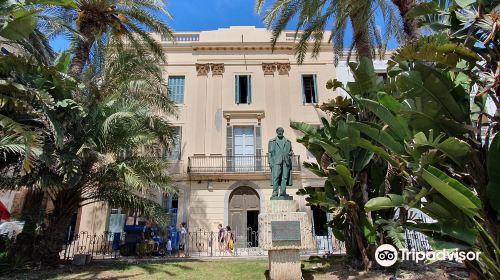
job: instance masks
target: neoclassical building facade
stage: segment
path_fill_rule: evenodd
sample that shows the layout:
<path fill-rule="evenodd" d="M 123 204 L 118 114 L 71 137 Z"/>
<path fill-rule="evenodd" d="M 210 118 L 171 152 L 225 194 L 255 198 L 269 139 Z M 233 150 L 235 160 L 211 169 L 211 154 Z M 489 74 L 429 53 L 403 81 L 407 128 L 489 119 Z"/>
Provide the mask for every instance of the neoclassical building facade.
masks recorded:
<path fill-rule="evenodd" d="M 285 136 L 292 141 L 294 153 L 293 168 L 294 185 L 288 188 L 288 193 L 298 200 L 302 210 L 309 211 L 304 198 L 295 196 L 297 189 L 307 186 L 323 187 L 323 181 L 301 168 L 301 161 L 314 160 L 304 147 L 295 141 L 299 134 L 289 127 L 290 121 L 301 121 L 320 126 L 322 113 L 316 105 L 333 97 L 335 93 L 325 88 L 326 81 L 335 77 L 331 44 L 324 43 L 317 58 L 313 59 L 307 57 L 302 65 L 296 64 L 294 32 L 281 35 L 273 51 L 270 44 L 270 32 L 265 29 L 250 27 L 232 27 L 211 31 L 176 34 L 176 42 L 164 41 L 167 63 L 164 68 L 172 99 L 179 105 L 179 115 L 170 121 L 177 127 L 179 143 L 168 155 L 172 161 L 171 168 L 179 193 L 173 204 L 178 207 L 177 222 L 186 222 L 190 230 L 202 229 L 216 230 L 218 224 L 229 225 L 238 232 L 251 228 L 257 230 L 257 219 L 262 203 L 270 198 L 272 190 L 267 155 L 268 141 L 276 135 L 276 127 L 285 128 Z"/>
<path fill-rule="evenodd" d="M 316 233 L 321 234 L 327 214 L 305 205 L 305 199 L 296 195 L 297 190 L 306 186 L 323 187 L 324 181 L 301 167 L 301 162 L 315 160 L 296 139 L 301 134 L 289 128 L 290 121 L 299 121 L 319 126 L 323 115 L 317 105 L 335 97 L 338 93 L 325 89 L 327 79 L 338 78 L 345 81 L 351 78 L 344 62 L 336 69 L 333 63 L 333 46 L 325 40 L 316 58 L 307 55 L 302 65 L 297 64 L 294 46 L 296 42 L 295 32 L 285 32 L 278 39 L 274 50 L 270 43 L 271 33 L 266 29 L 243 26 L 236 26 L 211 31 L 175 33 L 176 41 L 169 41 L 159 37 L 167 57 L 163 68 L 171 99 L 178 105 L 178 117 L 170 117 L 176 132 L 176 145 L 164 153 L 171 161 L 169 168 L 179 193 L 174 196 L 158 194 L 156 198 L 164 207 L 177 209 L 177 223 L 186 222 L 190 231 L 200 229 L 215 231 L 218 224 L 229 225 L 238 232 L 243 232 L 247 229 L 257 231 L 257 217 L 264 201 L 270 198 L 272 190 L 267 155 L 268 141 L 276 135 L 276 127 L 284 127 L 286 138 L 291 139 L 294 153 L 293 162 L 293 186 L 288 187 L 287 193 L 299 202 L 300 210 L 308 212 L 317 229 Z M 109 209 L 104 203 L 84 206 L 75 217 L 74 225 L 77 231 L 99 232 L 121 230 L 125 218 L 129 224 L 133 219 L 124 217 L 120 209 Z M 379 63 L 379 68 L 384 69 L 384 63 Z M 330 37 L 327 31 L 324 38 Z"/>

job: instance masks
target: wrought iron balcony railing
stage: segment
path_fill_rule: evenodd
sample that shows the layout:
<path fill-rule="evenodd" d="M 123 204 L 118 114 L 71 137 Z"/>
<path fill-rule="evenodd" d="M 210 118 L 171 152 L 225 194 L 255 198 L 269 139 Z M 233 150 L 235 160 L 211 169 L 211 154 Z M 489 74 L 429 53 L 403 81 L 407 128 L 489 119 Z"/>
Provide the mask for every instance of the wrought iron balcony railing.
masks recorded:
<path fill-rule="evenodd" d="M 209 156 L 194 156 L 188 158 L 188 173 L 197 174 L 227 173 L 258 173 L 269 172 L 271 171 L 268 163 L 268 156 L 227 156 L 211 155 Z M 294 155 L 292 158 L 292 171 L 300 171 L 300 156 Z"/>

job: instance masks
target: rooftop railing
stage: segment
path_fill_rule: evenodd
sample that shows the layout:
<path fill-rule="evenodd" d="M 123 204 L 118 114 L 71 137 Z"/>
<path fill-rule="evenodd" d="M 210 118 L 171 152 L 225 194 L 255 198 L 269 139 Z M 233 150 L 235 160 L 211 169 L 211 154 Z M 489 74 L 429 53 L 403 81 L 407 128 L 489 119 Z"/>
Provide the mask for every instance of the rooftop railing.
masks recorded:
<path fill-rule="evenodd" d="M 174 34 L 174 41 L 177 42 L 195 42 L 199 41 L 200 38 L 199 34 L 194 34 L 188 33 L 190 34 Z M 172 39 L 162 36 L 161 40 L 164 41 L 172 41 Z"/>

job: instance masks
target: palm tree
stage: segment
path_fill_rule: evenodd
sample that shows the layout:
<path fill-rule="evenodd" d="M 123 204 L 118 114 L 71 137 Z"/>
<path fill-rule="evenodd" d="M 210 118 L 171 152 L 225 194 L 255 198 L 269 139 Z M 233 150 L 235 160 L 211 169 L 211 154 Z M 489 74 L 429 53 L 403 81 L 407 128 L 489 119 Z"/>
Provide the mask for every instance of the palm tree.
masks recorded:
<path fill-rule="evenodd" d="M 416 0 L 391 0 L 398 9 L 401 17 L 403 21 L 403 29 L 406 36 L 406 41 L 411 42 L 417 40 L 420 36 L 420 24 L 418 19 L 414 17 L 409 14 L 412 9 L 417 5 Z"/>
<path fill-rule="evenodd" d="M 81 75 L 85 66 L 89 61 L 91 51 L 96 45 L 98 39 L 105 41 L 125 42 L 131 44 L 134 48 L 145 44 L 156 58 L 162 60 L 164 59 L 161 47 L 157 40 L 153 37 L 150 31 L 155 32 L 167 38 L 172 38 L 172 31 L 165 22 L 159 18 L 164 17 L 171 17 L 170 13 L 165 9 L 166 0 L 74 0 L 74 7 L 56 7 L 48 10 L 48 14 L 59 24 L 52 24 L 52 34 L 58 34 L 65 31 L 77 31 L 77 33 L 72 32 L 68 33 L 73 39 L 74 50 L 69 72 L 70 76 L 77 77 Z"/>
<path fill-rule="evenodd" d="M 150 193 L 174 192 L 167 169 L 167 160 L 159 156 L 146 151 L 151 147 L 157 145 L 170 146 L 172 139 L 172 131 L 167 117 L 175 113 L 174 106 L 167 96 L 165 85 L 161 76 L 161 69 L 151 56 L 137 56 L 137 50 L 126 49 L 116 53 L 116 45 L 109 45 L 100 49 L 82 75 L 82 83 L 86 86 L 78 94 L 82 105 L 60 117 L 66 132 L 62 146 L 47 148 L 42 160 L 29 174 L 10 178 L 10 182 L 6 181 L 2 182 L 5 187 L 13 187 L 13 182 L 43 191 L 55 207 L 48 215 L 36 249 L 30 257 L 45 264 L 54 264 L 58 262 L 60 249 L 73 214 L 82 206 L 101 201 L 106 202 L 113 207 L 120 207 L 132 213 L 138 213 L 160 224 L 165 223 L 165 215 L 161 206 L 149 198 Z"/>
<path fill-rule="evenodd" d="M 9 254 L 16 262 L 33 259 L 47 263 L 57 263 L 59 250 L 72 215 L 81 206 L 99 201 L 108 202 L 111 206 L 120 207 L 153 219 L 160 223 L 166 219 L 160 205 L 148 199 L 147 194 L 157 191 L 173 192 L 164 159 L 151 153 L 143 153 L 150 146 L 159 144 L 168 147 L 172 141 L 170 125 L 166 118 L 175 113 L 174 105 L 167 96 L 161 69 L 156 60 L 155 52 L 146 45 L 138 44 L 137 48 L 123 47 L 121 41 L 102 33 L 96 40 L 98 46 L 83 72 L 76 80 L 66 75 L 70 65 L 70 53 L 62 53 L 57 60 L 46 64 L 27 48 L 20 55 L 10 54 L 0 56 L 0 78 L 4 81 L 0 87 L 0 171 L 0 189 L 15 189 L 21 186 L 29 187 L 31 199 L 23 213 L 26 220 L 25 229 Z M 29 31 L 15 25 L 16 20 L 0 26 L 2 37 L 15 41 L 24 40 L 36 32 L 35 26 Z M 50 198 L 55 209 L 47 216 L 45 226 L 37 239 L 35 231 L 44 196 Z M 19 5 L 10 10 L 28 9 L 27 6 Z M 29 18 L 34 22 L 43 20 L 42 16 Z M 78 96 L 78 103 L 71 98 Z M 63 26 L 51 22 L 52 26 Z"/>
<path fill-rule="evenodd" d="M 264 20 L 267 26 L 273 31 L 272 42 L 274 46 L 279 35 L 284 31 L 286 27 L 294 18 L 298 19 L 296 31 L 303 29 L 296 50 L 299 63 L 303 62 L 310 40 L 314 42 L 312 53 L 313 58 L 318 55 L 324 36 L 324 30 L 328 29 L 327 25 L 331 24 L 331 34 L 327 41 L 333 42 L 335 53 L 335 61 L 338 62 L 338 58 L 342 56 L 344 49 L 344 37 L 349 23 L 353 31 L 353 40 L 350 49 L 355 48 L 358 57 L 366 57 L 372 59 L 375 55 L 375 49 L 382 55 L 388 39 L 394 36 L 400 40 L 402 36 L 399 25 L 399 17 L 394 5 L 386 0 L 335 1 L 317 0 L 276 0 L 265 13 Z M 384 19 L 386 31 L 383 37 L 376 23 L 376 14 L 378 8 Z M 256 9 L 259 14 L 264 6 L 266 0 L 256 0 Z"/>

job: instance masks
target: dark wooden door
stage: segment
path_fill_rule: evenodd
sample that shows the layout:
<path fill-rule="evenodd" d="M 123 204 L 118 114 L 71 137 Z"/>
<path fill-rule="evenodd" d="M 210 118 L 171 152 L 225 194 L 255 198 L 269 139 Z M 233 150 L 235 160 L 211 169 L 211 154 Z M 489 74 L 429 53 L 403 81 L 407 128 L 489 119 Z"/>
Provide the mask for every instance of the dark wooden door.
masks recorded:
<path fill-rule="evenodd" d="M 248 187 L 239 187 L 233 191 L 230 197 L 229 204 L 229 224 L 236 236 L 236 246 L 239 248 L 243 248 L 248 247 L 248 230 L 247 211 L 260 211 L 260 201 L 259 197 L 256 192 L 252 188 Z"/>

